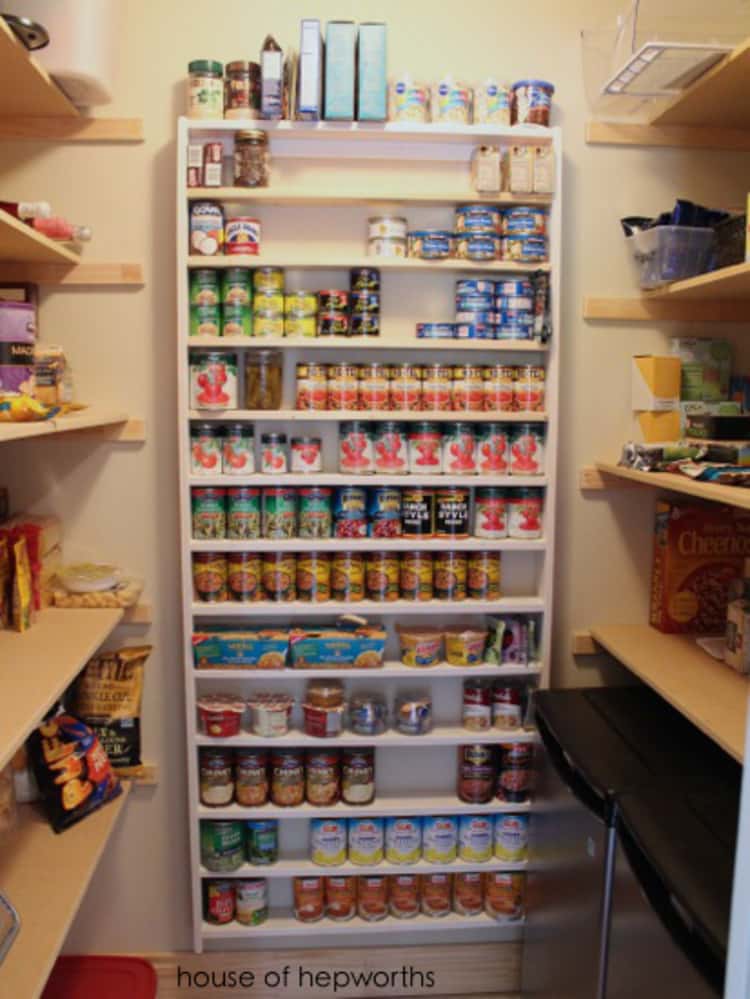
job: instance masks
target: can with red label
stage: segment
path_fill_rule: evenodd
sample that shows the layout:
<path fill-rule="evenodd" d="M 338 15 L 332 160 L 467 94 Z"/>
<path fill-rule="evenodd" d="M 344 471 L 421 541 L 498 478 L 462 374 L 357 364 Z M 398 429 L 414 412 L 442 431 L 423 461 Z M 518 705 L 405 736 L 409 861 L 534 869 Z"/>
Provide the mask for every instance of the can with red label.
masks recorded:
<path fill-rule="evenodd" d="M 491 704 L 491 689 L 480 681 L 471 679 L 464 682 L 462 720 L 463 727 L 471 731 L 487 731 L 491 726 L 492 709 Z"/>
<path fill-rule="evenodd" d="M 225 224 L 225 253 L 231 255 L 258 255 L 261 241 L 261 221 L 257 218 L 246 216 L 233 216 L 227 218 Z"/>
<path fill-rule="evenodd" d="M 227 924 L 233 921 L 235 917 L 235 892 L 232 880 L 218 879 L 214 879 L 206 881 L 205 916 L 207 922 L 219 925 Z"/>
<path fill-rule="evenodd" d="M 502 539 L 508 537 L 507 499 L 505 489 L 497 487 L 484 487 L 476 490 L 474 509 L 474 525 L 473 534 L 477 537 L 492 539 Z"/>
<path fill-rule="evenodd" d="M 496 796 L 498 800 L 511 803 L 520 803 L 528 801 L 531 784 L 532 770 L 532 748 L 530 744 L 524 743 L 508 743 L 500 745 L 500 765 L 498 773 L 496 789 Z"/>
<path fill-rule="evenodd" d="M 412 425 L 408 432 L 409 472 L 413 474 L 436 474 L 441 472 L 442 463 L 441 450 L 442 432 L 439 424 L 432 422 L 419 422 Z"/>
<path fill-rule="evenodd" d="M 520 539 L 537 539 L 542 537 L 543 531 L 543 490 L 535 488 L 513 489 L 508 502 L 508 515 L 509 537 Z"/>
<path fill-rule="evenodd" d="M 514 388 L 515 368 L 511 366 L 499 365 L 485 366 L 483 371 L 484 389 L 484 408 L 488 411 L 512 411 L 514 403 Z"/>
<path fill-rule="evenodd" d="M 523 700 L 521 688 L 516 685 L 502 684 L 496 684 L 492 692 L 492 723 L 495 728 L 503 730 L 510 730 L 520 728 L 523 720 Z"/>
<path fill-rule="evenodd" d="M 407 438 L 403 424 L 396 422 L 386 421 L 376 425 L 374 444 L 374 466 L 376 472 L 391 473 L 408 473 L 408 465 Z"/>
<path fill-rule="evenodd" d="M 510 472 L 511 450 L 511 441 L 508 424 L 491 422 L 479 425 L 477 436 L 477 463 L 480 474 L 495 475 L 506 475 Z"/>
<path fill-rule="evenodd" d="M 510 472 L 514 475 L 540 475 L 544 474 L 545 458 L 545 437 L 543 424 L 518 424 L 513 427 L 510 446 Z"/>
<path fill-rule="evenodd" d="M 536 412 L 543 411 L 545 406 L 545 389 L 546 373 L 544 367 L 533 365 L 524 365 L 516 369 L 516 376 L 513 386 L 514 409 L 523 412 Z"/>
<path fill-rule="evenodd" d="M 414 365 L 406 364 L 391 365 L 389 384 L 389 408 L 398 411 L 414 411 L 422 408 L 422 369 Z"/>
<path fill-rule="evenodd" d="M 452 398 L 452 408 L 456 411 L 482 411 L 484 407 L 484 388 L 482 367 L 477 365 L 461 365 L 454 367 L 451 392 Z"/>
<path fill-rule="evenodd" d="M 464 423 L 456 422 L 446 428 L 442 438 L 442 466 L 444 474 L 475 474 L 477 470 L 477 442 L 474 427 L 471 423 Z"/>

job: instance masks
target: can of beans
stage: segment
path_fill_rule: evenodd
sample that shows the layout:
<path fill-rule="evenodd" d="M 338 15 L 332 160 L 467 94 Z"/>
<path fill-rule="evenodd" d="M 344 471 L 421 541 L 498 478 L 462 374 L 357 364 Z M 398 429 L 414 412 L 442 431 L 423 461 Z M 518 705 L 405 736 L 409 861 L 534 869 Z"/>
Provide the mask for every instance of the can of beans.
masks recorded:
<path fill-rule="evenodd" d="M 511 449 L 511 441 L 507 424 L 496 423 L 492 422 L 479 425 L 477 436 L 478 467 L 480 474 L 493 475 L 506 475 L 510 472 Z"/>
<path fill-rule="evenodd" d="M 499 599 L 501 594 L 501 553 L 488 551 L 473 551 L 468 554 L 467 585 L 467 594 L 470 599 L 490 600 Z"/>
<path fill-rule="evenodd" d="M 434 595 L 433 582 L 433 556 L 431 552 L 423 552 L 418 551 L 402 554 L 400 562 L 400 588 L 401 598 L 405 600 L 423 602 L 432 600 Z"/>
<path fill-rule="evenodd" d="M 331 572 L 331 593 L 333 601 L 354 602 L 362 600 L 365 594 L 365 566 L 364 557 L 361 553 L 343 551 L 333 553 Z"/>
<path fill-rule="evenodd" d="M 490 729 L 492 720 L 492 693 L 489 687 L 480 681 L 471 679 L 464 681 L 463 690 L 463 699 L 462 722 L 464 728 L 473 731 L 485 731 Z"/>
<path fill-rule="evenodd" d="M 503 365 L 491 365 L 484 368 L 483 372 L 484 394 L 484 408 L 488 411 L 512 411 L 514 407 L 514 391 L 515 367 Z"/>
<path fill-rule="evenodd" d="M 192 565 L 194 585 L 197 599 L 210 603 L 224 602 L 228 599 L 227 566 L 226 556 L 218 553 L 201 553 L 193 553 Z"/>
<path fill-rule="evenodd" d="M 370 490 L 367 509 L 368 519 L 368 536 L 376 538 L 392 538 L 399 537 L 402 533 L 402 503 L 401 490 L 396 487 L 381 486 Z"/>
<path fill-rule="evenodd" d="M 407 473 L 409 469 L 406 433 L 403 424 L 389 420 L 376 424 L 374 444 L 374 467 L 376 472 L 391 473 Z"/>
<path fill-rule="evenodd" d="M 388 408 L 399 411 L 414 411 L 420 409 L 422 404 L 422 385 L 421 368 L 412 364 L 405 363 L 390 366 L 389 393 L 389 404 Z"/>
<path fill-rule="evenodd" d="M 442 432 L 440 425 L 433 422 L 417 422 L 411 426 L 408 432 L 408 446 L 409 470 L 411 474 L 435 474 L 441 472 L 442 460 L 441 450 Z"/>
<path fill-rule="evenodd" d="M 401 512 L 402 532 L 404 537 L 425 539 L 435 537 L 435 491 L 424 487 L 404 488 L 401 501 Z"/>
<path fill-rule="evenodd" d="M 442 469 L 445 474 L 453 473 L 458 474 L 475 474 L 477 470 L 477 446 L 476 437 L 473 424 L 457 422 L 446 427 L 442 437 Z"/>
<path fill-rule="evenodd" d="M 436 363 L 424 365 L 423 371 L 422 394 L 422 408 L 426 411 L 450 411 L 452 404 L 451 392 L 452 386 L 452 369 L 447 365 Z"/>
<path fill-rule="evenodd" d="M 222 925 L 232 922 L 235 917 L 235 891 L 233 881 L 228 879 L 210 879 L 205 882 L 205 893 L 204 914 L 207 922 L 217 925 Z"/>
<path fill-rule="evenodd" d="M 331 537 L 333 529 L 332 502 L 333 489 L 325 487 L 312 487 L 298 489 L 298 538 L 313 539 L 327 539 Z"/>
<path fill-rule="evenodd" d="M 509 537 L 521 539 L 536 539 L 542 537 L 543 529 L 543 489 L 530 488 L 512 489 L 508 502 L 508 513 Z"/>
<path fill-rule="evenodd" d="M 234 540 L 247 540 L 260 538 L 261 534 L 260 489 L 251 487 L 230 487 L 227 491 L 227 537 Z"/>
<path fill-rule="evenodd" d="M 466 538 L 469 534 L 469 489 L 461 487 L 436 488 L 435 495 L 435 536 L 439 538 Z"/>
<path fill-rule="evenodd" d="M 294 554 L 276 551 L 263 553 L 262 570 L 262 581 L 265 598 L 274 602 L 289 602 L 296 599 L 296 560 Z"/>
<path fill-rule="evenodd" d="M 448 551 L 436 553 L 434 561 L 433 581 L 435 598 L 440 600 L 459 601 L 466 599 L 467 593 L 467 556 L 465 552 Z"/>
<path fill-rule="evenodd" d="M 231 552 L 227 557 L 228 587 L 230 600 L 241 602 L 251 602 L 263 599 L 263 593 L 261 583 L 262 567 L 261 554 L 251 552 Z"/>
<path fill-rule="evenodd" d="M 345 486 L 337 488 L 333 506 L 334 532 L 336 538 L 365 538 L 367 534 L 367 494 L 365 488 L 353 486 Z"/>
<path fill-rule="evenodd" d="M 502 539 L 508 537 L 508 524 L 506 490 L 498 487 L 484 487 L 476 490 L 474 509 L 474 528 L 473 533 L 476 537 L 492 539 Z"/>
<path fill-rule="evenodd" d="M 215 539 L 224 539 L 226 535 L 226 489 L 211 487 L 193 487 L 191 491 L 192 531 L 193 538 L 202 540 Z"/>
<path fill-rule="evenodd" d="M 297 523 L 296 496 L 295 489 L 288 487 L 268 487 L 263 490 L 262 505 L 262 534 L 264 538 L 272 540 L 292 539 L 295 535 Z"/>
<path fill-rule="evenodd" d="M 368 552 L 366 558 L 366 594 L 368 599 L 383 602 L 390 602 L 399 599 L 399 555 L 395 552 Z"/>
<path fill-rule="evenodd" d="M 328 397 L 327 406 L 328 410 L 347 411 L 360 409 L 358 372 L 358 365 L 346 363 L 329 365 L 327 371 L 327 385 Z"/>
<path fill-rule="evenodd" d="M 359 388 L 359 405 L 362 410 L 373 411 L 386 411 L 389 407 L 389 367 L 382 363 L 373 362 L 358 366 Z"/>
<path fill-rule="evenodd" d="M 374 433 L 372 424 L 357 420 L 339 424 L 339 471 L 360 474 L 373 473 L 375 469 L 374 460 Z"/>
<path fill-rule="evenodd" d="M 331 572 L 330 557 L 328 553 L 316 552 L 305 552 L 297 554 L 296 565 L 296 582 L 297 596 L 300 601 L 316 603 L 329 601 L 331 594 L 330 580 Z"/>
<path fill-rule="evenodd" d="M 543 475 L 545 465 L 545 435 L 543 426 L 539 424 L 515 424 L 511 435 L 510 456 L 510 473 L 516 475 Z"/>

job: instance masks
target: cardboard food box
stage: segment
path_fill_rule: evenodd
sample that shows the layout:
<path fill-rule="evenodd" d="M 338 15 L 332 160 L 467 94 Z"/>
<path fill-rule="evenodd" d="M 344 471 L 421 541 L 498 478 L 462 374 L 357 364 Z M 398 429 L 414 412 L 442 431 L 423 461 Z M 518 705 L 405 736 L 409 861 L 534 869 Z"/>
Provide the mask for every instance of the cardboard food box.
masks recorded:
<path fill-rule="evenodd" d="M 359 26 L 357 53 L 357 116 L 359 121 L 385 121 L 387 117 L 387 51 L 386 47 L 387 31 L 386 24 L 382 22 L 362 22 Z"/>
<path fill-rule="evenodd" d="M 353 21 L 328 21 L 326 29 L 324 98 L 324 116 L 326 120 L 353 121 L 355 116 L 355 74 L 356 26 Z"/>
<path fill-rule="evenodd" d="M 678 356 L 637 355 L 633 357 L 632 372 L 632 410 L 642 412 L 661 412 L 677 410 L 679 406 L 681 377 L 681 362 Z"/>
<path fill-rule="evenodd" d="M 684 401 L 713 403 L 728 400 L 731 371 L 731 351 L 729 341 L 718 339 L 684 337 L 671 339 L 670 344 L 671 353 L 679 357 L 681 364 L 681 385 L 680 398 Z"/>
<path fill-rule="evenodd" d="M 739 673 L 746 674 L 750 673 L 750 602 L 743 599 L 738 599 L 730 602 L 727 612 L 725 662 Z"/>
<path fill-rule="evenodd" d="M 320 120 L 322 113 L 323 50 L 320 19 L 302 19 L 300 27 L 300 48 L 298 62 L 297 93 L 297 118 L 301 120 Z"/>
<path fill-rule="evenodd" d="M 679 440 L 681 431 L 679 410 L 669 412 L 642 412 L 638 414 L 638 421 L 644 442 L 651 443 L 669 442 Z"/>
<path fill-rule="evenodd" d="M 731 584 L 742 577 L 744 560 L 750 553 L 750 511 L 726 507 L 715 504 L 686 504 L 662 500 L 657 503 L 651 588 L 650 624 L 665 633 L 724 634 Z"/>

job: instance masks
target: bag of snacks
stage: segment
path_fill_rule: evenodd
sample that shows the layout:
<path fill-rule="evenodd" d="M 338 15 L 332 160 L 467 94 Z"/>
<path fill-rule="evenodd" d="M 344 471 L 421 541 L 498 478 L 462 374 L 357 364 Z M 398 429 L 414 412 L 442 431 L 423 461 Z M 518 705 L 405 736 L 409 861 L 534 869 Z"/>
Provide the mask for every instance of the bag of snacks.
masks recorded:
<path fill-rule="evenodd" d="M 71 708 L 98 736 L 114 768 L 136 767 L 141 765 L 140 720 L 144 667 L 152 646 L 133 646 L 99 654 L 90 659 L 74 684 Z"/>
<path fill-rule="evenodd" d="M 54 581 L 52 597 L 55 606 L 65 608 L 126 608 L 136 604 L 143 590 L 143 580 L 126 574 L 115 566 L 97 563 L 80 563 L 63 567 L 58 573 Z"/>
<path fill-rule="evenodd" d="M 36 779 L 43 797 L 48 818 L 55 832 L 61 832 L 121 793 L 121 785 L 113 770 L 106 752 L 94 732 L 81 721 L 69 714 L 60 714 L 47 719 L 29 737 L 28 748 Z"/>

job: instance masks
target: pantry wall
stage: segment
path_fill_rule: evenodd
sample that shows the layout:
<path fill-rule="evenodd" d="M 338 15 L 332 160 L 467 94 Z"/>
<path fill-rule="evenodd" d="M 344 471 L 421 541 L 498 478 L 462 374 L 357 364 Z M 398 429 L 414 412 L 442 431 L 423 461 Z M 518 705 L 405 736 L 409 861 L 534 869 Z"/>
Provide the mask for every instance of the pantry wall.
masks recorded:
<path fill-rule="evenodd" d="M 45 339 L 62 342 L 71 357 L 81 396 L 102 402 L 115 399 L 146 419 L 146 447 L 129 450 L 51 441 L 3 448 L 1 472 L 16 506 L 61 515 L 70 551 L 116 560 L 144 575 L 155 621 L 147 637 L 156 647 L 148 667 L 143 726 L 146 758 L 159 768 L 159 787 L 132 796 L 68 939 L 67 950 L 149 952 L 187 949 L 191 944 L 179 602 L 175 339 L 174 177 L 176 118 L 184 112 L 185 69 L 190 58 L 230 59 L 253 54 L 269 30 L 284 44 L 296 44 L 300 17 L 376 19 L 388 22 L 390 68 L 430 79 L 448 70 L 468 80 L 491 71 L 509 79 L 541 74 L 555 83 L 554 121 L 564 133 L 563 275 L 561 374 L 557 576 L 552 680 L 557 684 L 596 683 L 604 662 L 590 656 L 576 664 L 568 653 L 571 631 L 597 620 L 645 620 L 653 498 L 647 494 L 636 506 L 630 497 L 583 501 L 577 487 L 577 470 L 595 455 L 615 456 L 630 430 L 630 356 L 666 349 L 665 334 L 716 332 L 695 324 L 666 327 L 585 324 L 579 314 L 584 293 L 631 294 L 634 284 L 617 219 L 626 214 L 656 212 L 677 195 L 716 204 L 720 176 L 723 208 L 744 204 L 750 155 L 587 147 L 582 133 L 587 116 L 580 68 L 579 29 L 617 11 L 618 3 L 540 0 L 522 12 L 513 3 L 468 0 L 456 11 L 421 2 L 287 2 L 283 8 L 236 0 L 209 7 L 194 0 L 123 0 L 128 19 L 120 47 L 121 63 L 112 114 L 142 114 L 146 139 L 142 146 L 49 147 L 32 143 L 4 144 L 0 161 L 3 197 L 50 200 L 70 217 L 92 225 L 97 259 L 143 259 L 146 285 L 141 291 L 57 290 L 46 298 L 42 312 Z M 721 327 L 737 345 L 737 361 L 750 360 L 738 328 Z"/>

